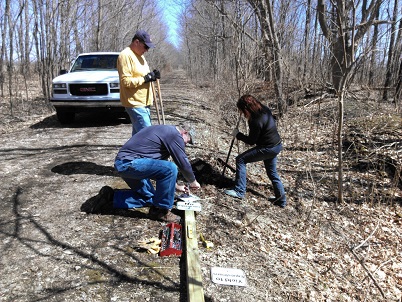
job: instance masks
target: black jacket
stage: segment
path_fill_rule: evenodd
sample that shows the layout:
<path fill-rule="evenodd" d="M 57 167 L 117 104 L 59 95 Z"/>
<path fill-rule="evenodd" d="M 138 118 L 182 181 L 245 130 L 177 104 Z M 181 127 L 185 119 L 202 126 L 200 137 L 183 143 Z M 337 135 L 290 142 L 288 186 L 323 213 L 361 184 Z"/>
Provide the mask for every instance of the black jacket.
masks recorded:
<path fill-rule="evenodd" d="M 248 121 L 249 129 L 249 135 L 247 136 L 244 134 L 239 132 L 236 137 L 238 139 L 246 143 L 247 144 L 252 145 L 272 147 L 279 144 L 281 140 L 280 136 L 277 130 L 276 122 L 269 108 L 263 105 L 263 110 L 257 115 L 253 116 L 252 115 Z"/>

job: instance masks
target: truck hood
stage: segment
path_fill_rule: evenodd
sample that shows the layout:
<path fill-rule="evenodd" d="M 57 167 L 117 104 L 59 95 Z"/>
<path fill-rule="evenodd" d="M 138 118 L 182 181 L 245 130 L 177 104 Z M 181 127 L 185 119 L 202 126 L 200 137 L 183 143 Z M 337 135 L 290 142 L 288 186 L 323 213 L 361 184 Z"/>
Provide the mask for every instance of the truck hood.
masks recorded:
<path fill-rule="evenodd" d="M 119 83 L 119 78 L 118 73 L 115 69 L 115 71 L 86 71 L 72 72 L 58 76 L 52 80 L 53 83 L 72 83 L 77 82 L 81 83 L 108 82 L 114 82 Z"/>

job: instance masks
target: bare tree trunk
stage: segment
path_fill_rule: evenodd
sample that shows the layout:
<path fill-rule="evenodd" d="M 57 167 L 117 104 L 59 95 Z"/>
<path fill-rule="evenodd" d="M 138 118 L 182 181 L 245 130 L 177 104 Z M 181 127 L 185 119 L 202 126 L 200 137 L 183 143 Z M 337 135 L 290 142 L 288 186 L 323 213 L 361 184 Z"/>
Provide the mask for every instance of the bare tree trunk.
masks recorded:
<path fill-rule="evenodd" d="M 397 111 L 400 111 L 400 104 L 402 97 L 402 58 L 401 60 L 402 52 L 402 42 L 401 44 L 402 38 L 402 20 L 400 20 L 399 23 L 399 28 L 397 37 L 396 42 L 397 49 L 395 51 L 396 65 L 397 65 L 396 69 L 398 69 L 397 76 L 398 74 L 395 87 L 395 96 L 394 98 Z M 398 57 L 399 59 L 399 69 L 398 66 Z"/>
<path fill-rule="evenodd" d="M 102 0 L 98 0 L 97 18 L 95 38 L 95 47 L 96 51 L 98 51 L 100 50 L 101 32 L 102 14 L 103 8 Z"/>
<path fill-rule="evenodd" d="M 4 62 L 6 62 L 6 37 L 8 22 L 9 17 L 10 19 L 10 0 L 5 0 L 4 15 L 2 32 L 1 33 L 1 41 L 0 66 L 0 83 L 1 95 L 3 99 L 4 97 L 4 84 L 5 80 L 4 67 Z"/>
<path fill-rule="evenodd" d="M 30 20 L 29 11 L 29 6 L 25 4 L 24 15 L 25 25 L 24 30 L 25 28 L 24 39 L 24 61 L 25 63 L 27 76 L 29 76 L 30 77 L 32 72 L 30 55 L 31 47 L 30 39 L 31 39 L 30 35 L 29 24 Z"/>
<path fill-rule="evenodd" d="M 399 105 L 402 98 L 402 60 L 401 60 L 399 68 L 398 77 L 396 85 L 395 94 L 395 105 L 398 111 L 400 110 L 398 103 Z"/>
<path fill-rule="evenodd" d="M 73 32 L 74 42 L 76 46 L 76 51 L 78 54 L 83 52 L 83 49 L 82 40 L 80 37 L 78 26 L 78 23 L 76 19 L 78 19 L 78 12 L 76 9 L 73 18 L 73 25 L 72 23 Z"/>
<path fill-rule="evenodd" d="M 338 144 L 338 200 L 341 204 L 343 201 L 343 147 L 343 133 L 344 111 L 344 99 L 345 91 L 341 90 L 338 96 L 338 108 L 339 106 L 338 115 L 338 130 L 337 134 Z"/>
<path fill-rule="evenodd" d="M 271 4 L 269 0 L 247 0 L 255 9 L 260 22 L 262 34 L 263 44 L 269 45 L 270 52 L 271 58 L 266 58 L 266 61 L 272 63 L 273 68 L 274 84 L 276 94 L 279 113 L 279 116 L 281 116 L 285 113 L 286 109 L 285 101 L 283 95 L 283 91 L 282 72 L 283 74 L 281 47 L 277 34 L 274 21 L 272 8 Z M 266 55 L 268 53 L 263 53 Z"/>
<path fill-rule="evenodd" d="M 34 21 L 34 25 L 33 36 L 35 43 L 36 54 L 37 62 L 37 69 L 39 77 L 41 81 L 42 94 L 46 97 L 48 96 L 45 83 L 45 79 L 44 64 L 45 66 L 44 57 L 45 59 L 44 51 L 45 49 L 44 44 L 44 34 L 45 32 L 43 24 L 44 20 L 42 7 L 36 0 L 33 1 Z"/>
<path fill-rule="evenodd" d="M 318 63 L 322 60 L 322 59 L 319 54 L 321 54 L 320 48 L 322 48 L 322 43 L 320 43 L 320 39 L 322 39 L 322 35 L 319 32 L 318 26 L 319 24 L 318 19 L 318 15 L 317 13 L 315 18 L 314 25 L 314 34 L 313 51 L 311 56 L 309 59 L 309 64 L 313 67 L 313 71 L 314 75 L 318 72 L 316 66 L 322 65 Z"/>
<path fill-rule="evenodd" d="M 305 32 L 304 43 L 304 54 L 303 73 L 303 83 L 305 83 L 306 82 L 307 70 L 308 59 L 310 55 L 309 47 L 310 43 L 310 34 L 311 14 L 311 0 L 307 0 L 306 14 L 305 29 L 304 34 Z"/>
<path fill-rule="evenodd" d="M 72 9 L 70 1 L 60 3 L 60 26 L 59 30 L 60 34 L 60 37 L 70 37 L 70 31 L 72 27 L 75 22 L 74 19 L 74 15 L 71 13 Z M 70 44 L 69 39 L 66 38 L 59 41 L 59 50 L 58 54 L 59 59 L 55 63 L 55 68 L 54 72 L 57 72 L 56 76 L 59 74 L 61 69 L 65 69 L 68 65 L 70 49 L 69 50 Z"/>
<path fill-rule="evenodd" d="M 372 86 L 374 82 L 374 68 L 376 68 L 376 55 L 377 51 L 376 51 L 378 39 L 379 29 L 377 24 L 375 24 L 372 38 L 372 43 L 371 50 L 372 48 L 371 55 L 371 61 L 369 75 L 369 85 Z M 380 18 L 379 17 L 379 12 L 380 14 L 379 8 L 376 13 L 376 19 Z"/>
<path fill-rule="evenodd" d="M 8 24 L 8 28 L 9 48 L 9 60 L 7 64 L 8 89 L 9 93 L 9 99 L 10 113 L 13 117 L 13 104 L 12 100 L 13 92 L 12 87 L 13 89 L 13 81 L 12 83 L 13 76 L 13 72 L 14 66 L 13 62 L 14 52 L 14 28 L 10 12 L 9 10 L 9 14 L 7 18 Z"/>
<path fill-rule="evenodd" d="M 343 203 L 343 179 L 342 136 L 344 109 L 344 96 L 350 81 L 352 79 L 358 57 L 354 51 L 371 26 L 374 24 L 376 13 L 382 2 L 381 0 L 373 0 L 368 7 L 362 7 L 360 24 L 356 24 L 357 15 L 356 8 L 353 2 L 348 2 L 344 0 L 337 0 L 330 3 L 332 6 L 330 15 L 326 9 L 326 2 L 323 0 L 318 0 L 317 7 L 320 25 L 324 35 L 330 44 L 330 49 L 332 53 L 331 65 L 332 71 L 332 79 L 333 85 L 338 95 L 339 111 L 338 116 L 339 118 L 338 123 L 338 201 Z"/>
<path fill-rule="evenodd" d="M 395 32 L 397 19 L 398 17 L 398 0 L 394 0 L 394 7 L 392 20 L 391 31 L 391 36 L 389 46 L 387 64 L 387 69 L 384 86 L 383 97 L 382 96 L 383 101 L 388 101 L 388 88 L 389 88 L 393 85 L 392 80 L 393 77 L 395 77 L 393 73 L 394 68 L 393 67 L 394 59 L 395 37 L 396 33 Z"/>
<path fill-rule="evenodd" d="M 19 72 L 22 76 L 24 80 L 24 86 L 25 98 L 27 101 L 29 97 L 28 84 L 27 82 L 30 77 L 30 70 L 29 47 L 29 32 L 28 28 L 29 20 L 29 16 L 28 7 L 23 0 L 19 0 L 22 11 L 19 18 L 19 24 L 17 28 L 18 36 L 18 41 L 16 41 L 18 47 L 17 51 L 19 54 Z M 24 103 L 24 97 L 22 100 L 22 106 Z"/>

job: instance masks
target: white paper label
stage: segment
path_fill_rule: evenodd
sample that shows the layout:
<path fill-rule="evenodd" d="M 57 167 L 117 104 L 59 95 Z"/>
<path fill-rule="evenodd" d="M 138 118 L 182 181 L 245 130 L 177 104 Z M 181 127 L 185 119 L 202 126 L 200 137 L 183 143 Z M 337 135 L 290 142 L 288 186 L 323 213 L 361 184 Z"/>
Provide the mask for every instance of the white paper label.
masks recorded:
<path fill-rule="evenodd" d="M 178 196 L 177 196 L 179 200 L 189 202 L 194 202 L 199 200 L 201 199 L 197 196 L 192 194 L 182 194 Z"/>
<path fill-rule="evenodd" d="M 201 211 L 201 204 L 197 202 L 182 201 L 178 201 L 176 205 L 176 208 L 179 210 L 199 211 Z"/>
<path fill-rule="evenodd" d="M 230 285 L 243 286 L 247 286 L 246 277 L 244 271 L 240 269 L 224 268 L 216 267 L 212 267 L 211 270 L 211 276 L 212 282 L 219 284 Z"/>

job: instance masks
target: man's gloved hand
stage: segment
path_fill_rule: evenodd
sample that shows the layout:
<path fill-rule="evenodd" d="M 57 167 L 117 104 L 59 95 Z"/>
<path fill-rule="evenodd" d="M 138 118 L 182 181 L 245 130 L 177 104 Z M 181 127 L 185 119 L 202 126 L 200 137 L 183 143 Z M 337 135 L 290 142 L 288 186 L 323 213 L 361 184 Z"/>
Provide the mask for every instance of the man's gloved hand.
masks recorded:
<path fill-rule="evenodd" d="M 156 81 L 156 77 L 154 72 L 152 72 L 148 73 L 148 74 L 144 76 L 144 81 L 145 79 L 144 83 L 147 83 L 151 81 Z"/>
<path fill-rule="evenodd" d="M 240 131 L 236 128 L 232 131 L 231 135 L 234 137 L 236 137 L 239 132 Z"/>
<path fill-rule="evenodd" d="M 154 71 L 153 69 L 153 72 L 155 76 L 156 79 L 160 79 L 161 78 L 160 73 L 160 71 L 155 69 Z"/>

